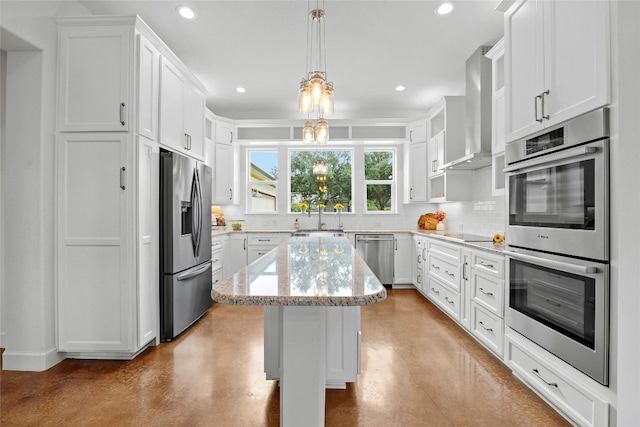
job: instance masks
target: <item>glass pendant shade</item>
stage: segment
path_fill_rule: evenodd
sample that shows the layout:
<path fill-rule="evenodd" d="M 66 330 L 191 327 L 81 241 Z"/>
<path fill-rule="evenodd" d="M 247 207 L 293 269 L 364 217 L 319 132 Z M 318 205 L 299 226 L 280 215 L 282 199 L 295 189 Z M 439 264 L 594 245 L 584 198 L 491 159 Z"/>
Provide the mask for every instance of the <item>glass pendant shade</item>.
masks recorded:
<path fill-rule="evenodd" d="M 319 118 L 316 127 L 316 142 L 321 145 L 323 145 L 327 143 L 329 139 L 329 129 L 327 120 L 323 118 Z"/>
<path fill-rule="evenodd" d="M 327 169 L 327 164 L 322 160 L 318 160 L 314 163 L 313 168 L 313 174 L 316 175 L 327 175 L 328 167 Z"/>
<path fill-rule="evenodd" d="M 306 122 L 303 128 L 303 143 L 307 144 L 311 144 L 315 142 L 315 132 L 314 127 L 312 123 L 308 121 L 309 122 Z"/>
<path fill-rule="evenodd" d="M 311 86 L 308 80 L 303 80 L 300 84 L 298 101 L 299 103 L 299 111 L 304 114 L 307 114 L 311 112 L 313 107 L 311 95 Z"/>
<path fill-rule="evenodd" d="M 311 94 L 312 102 L 314 107 L 320 107 L 321 103 L 323 97 L 325 84 L 324 76 L 318 72 L 314 72 L 310 78 L 309 82 L 311 89 Z"/>
<path fill-rule="evenodd" d="M 329 115 L 333 113 L 334 109 L 333 96 L 333 92 L 334 92 L 332 83 L 326 83 L 324 87 L 323 92 L 322 100 L 320 105 L 320 109 L 323 115 Z"/>

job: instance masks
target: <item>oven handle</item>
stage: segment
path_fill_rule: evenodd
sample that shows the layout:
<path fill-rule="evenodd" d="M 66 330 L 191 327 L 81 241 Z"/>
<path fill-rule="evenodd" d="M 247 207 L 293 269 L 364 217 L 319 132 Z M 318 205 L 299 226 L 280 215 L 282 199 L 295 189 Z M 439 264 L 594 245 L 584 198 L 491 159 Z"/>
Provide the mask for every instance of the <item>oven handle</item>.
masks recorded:
<path fill-rule="evenodd" d="M 573 157 L 594 153 L 597 151 L 597 147 L 589 146 L 583 146 L 571 149 L 549 154 L 520 162 L 504 168 L 502 172 L 512 172 L 529 167 L 552 162 L 558 160 L 564 160 Z"/>
<path fill-rule="evenodd" d="M 528 261 L 545 267 L 581 275 L 597 274 L 599 270 L 596 266 L 581 266 L 564 262 L 547 259 L 504 250 L 503 253 L 508 256 L 525 261 Z"/>

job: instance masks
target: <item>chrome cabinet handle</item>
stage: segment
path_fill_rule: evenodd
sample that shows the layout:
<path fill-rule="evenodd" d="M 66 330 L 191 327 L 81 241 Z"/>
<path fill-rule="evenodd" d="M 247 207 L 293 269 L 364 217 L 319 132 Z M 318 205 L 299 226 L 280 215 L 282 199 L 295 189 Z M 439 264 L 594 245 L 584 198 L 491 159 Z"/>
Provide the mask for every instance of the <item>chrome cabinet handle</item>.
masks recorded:
<path fill-rule="evenodd" d="M 211 284 L 213 285 L 217 284 L 219 281 L 219 279 L 217 279 Z"/>
<path fill-rule="evenodd" d="M 413 142 L 412 135 L 413 130 L 410 130 L 409 138 L 410 142 Z"/>
<path fill-rule="evenodd" d="M 479 290 L 479 291 L 484 294 L 488 296 L 492 296 L 495 295 L 491 292 L 487 292 L 482 288 L 481 287 L 477 289 Z"/>
<path fill-rule="evenodd" d="M 419 285 L 421 282 L 421 276 L 419 273 L 416 278 L 418 280 L 416 280 Z"/>
<path fill-rule="evenodd" d="M 468 278 L 466 274 L 466 268 L 468 265 L 468 263 L 466 262 L 464 262 L 462 271 L 463 279 L 464 281 L 468 280 Z"/>
<path fill-rule="evenodd" d="M 410 199 L 413 199 L 413 194 L 412 196 L 413 188 L 410 188 Z"/>
<path fill-rule="evenodd" d="M 550 116 L 547 113 L 545 116 L 545 95 L 549 95 L 549 91 L 548 89 L 541 94 L 542 106 L 542 119 L 550 120 L 549 119 Z"/>
<path fill-rule="evenodd" d="M 432 287 L 431 289 L 433 292 L 434 293 L 437 295 L 441 294 L 440 293 L 439 291 Z"/>
<path fill-rule="evenodd" d="M 485 263 L 481 261 L 479 264 L 481 266 L 486 267 L 484 268 L 494 269 L 494 265 L 492 264 L 485 264 Z"/>
<path fill-rule="evenodd" d="M 230 131 L 230 143 L 233 143 L 233 131 Z"/>
<path fill-rule="evenodd" d="M 558 388 L 558 384 L 554 382 L 548 382 L 544 379 L 536 367 L 532 371 L 534 375 L 535 375 L 539 378 L 546 384 L 551 387 L 553 387 Z"/>
<path fill-rule="evenodd" d="M 120 188 L 123 190 L 125 190 L 125 185 L 126 179 L 125 172 L 126 170 L 124 166 L 120 168 Z"/>
<path fill-rule="evenodd" d="M 243 241 L 243 249 L 246 250 L 247 248 L 247 241 L 246 237 Z"/>
<path fill-rule="evenodd" d="M 484 329 L 488 332 L 489 332 L 493 333 L 493 329 L 491 328 L 487 328 L 482 321 L 479 321 L 478 324 Z"/>
<path fill-rule="evenodd" d="M 188 139 L 189 135 L 186 133 L 184 133 L 185 140 L 184 138 L 185 145 L 182 147 L 186 150 L 188 150 L 189 149 L 188 144 Z"/>
<path fill-rule="evenodd" d="M 540 95 L 536 95 L 534 99 L 534 109 L 535 121 L 540 122 L 544 121 L 543 120 L 542 118 L 537 118 L 539 117 L 538 110 L 538 99 L 541 99 L 542 101 L 542 94 L 538 94 Z"/>
<path fill-rule="evenodd" d="M 396 251 L 398 250 L 398 246 L 397 239 L 394 238 L 394 243 L 395 247 L 394 250 Z"/>
<path fill-rule="evenodd" d="M 444 300 L 450 304 L 454 305 L 454 301 L 450 300 L 449 298 L 445 296 L 444 299 Z"/>
<path fill-rule="evenodd" d="M 418 254 L 417 257 L 417 262 L 419 265 L 422 261 L 421 260 L 421 254 Z"/>
<path fill-rule="evenodd" d="M 455 277 L 455 274 L 453 273 L 451 273 L 447 270 L 445 270 L 445 273 L 451 277 Z"/>
<path fill-rule="evenodd" d="M 436 270 L 440 270 L 440 267 L 436 265 L 432 264 L 431 263 L 431 267 L 435 269 Z"/>
<path fill-rule="evenodd" d="M 229 189 L 230 195 L 229 200 L 232 200 L 233 198 L 233 190 L 231 189 Z"/>
<path fill-rule="evenodd" d="M 122 126 L 125 126 L 126 122 L 125 121 L 125 103 L 123 102 L 121 103 L 120 104 L 120 122 Z"/>
<path fill-rule="evenodd" d="M 214 263 L 215 263 L 219 261 L 219 259 L 216 259 L 211 262 Z"/>

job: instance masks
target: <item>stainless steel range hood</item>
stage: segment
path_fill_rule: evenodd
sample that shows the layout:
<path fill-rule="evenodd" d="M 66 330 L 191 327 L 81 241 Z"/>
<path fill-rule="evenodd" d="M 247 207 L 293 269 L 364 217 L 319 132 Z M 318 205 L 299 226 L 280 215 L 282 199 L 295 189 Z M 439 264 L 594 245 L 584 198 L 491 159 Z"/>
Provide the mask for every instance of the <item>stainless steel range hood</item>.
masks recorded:
<path fill-rule="evenodd" d="M 476 169 L 490 165 L 492 160 L 491 153 L 492 100 L 492 61 L 485 57 L 491 46 L 480 46 L 466 62 L 465 121 L 466 125 L 465 136 L 465 156 L 443 165 L 445 169 Z"/>

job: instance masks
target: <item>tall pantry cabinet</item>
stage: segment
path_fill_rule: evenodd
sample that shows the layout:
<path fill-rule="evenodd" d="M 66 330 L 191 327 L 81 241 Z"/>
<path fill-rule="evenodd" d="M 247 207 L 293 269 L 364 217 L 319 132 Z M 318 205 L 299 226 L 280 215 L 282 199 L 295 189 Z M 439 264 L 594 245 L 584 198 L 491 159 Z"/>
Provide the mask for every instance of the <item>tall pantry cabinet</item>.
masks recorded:
<path fill-rule="evenodd" d="M 81 17 L 58 19 L 58 102 L 56 164 L 56 335 L 58 351 L 66 352 L 68 357 L 128 359 L 134 357 L 157 338 L 159 269 L 158 197 L 160 140 L 161 60 L 170 60 L 199 95 L 204 116 L 204 88 L 166 47 L 139 17 Z M 164 146 L 178 151 L 185 146 Z"/>

